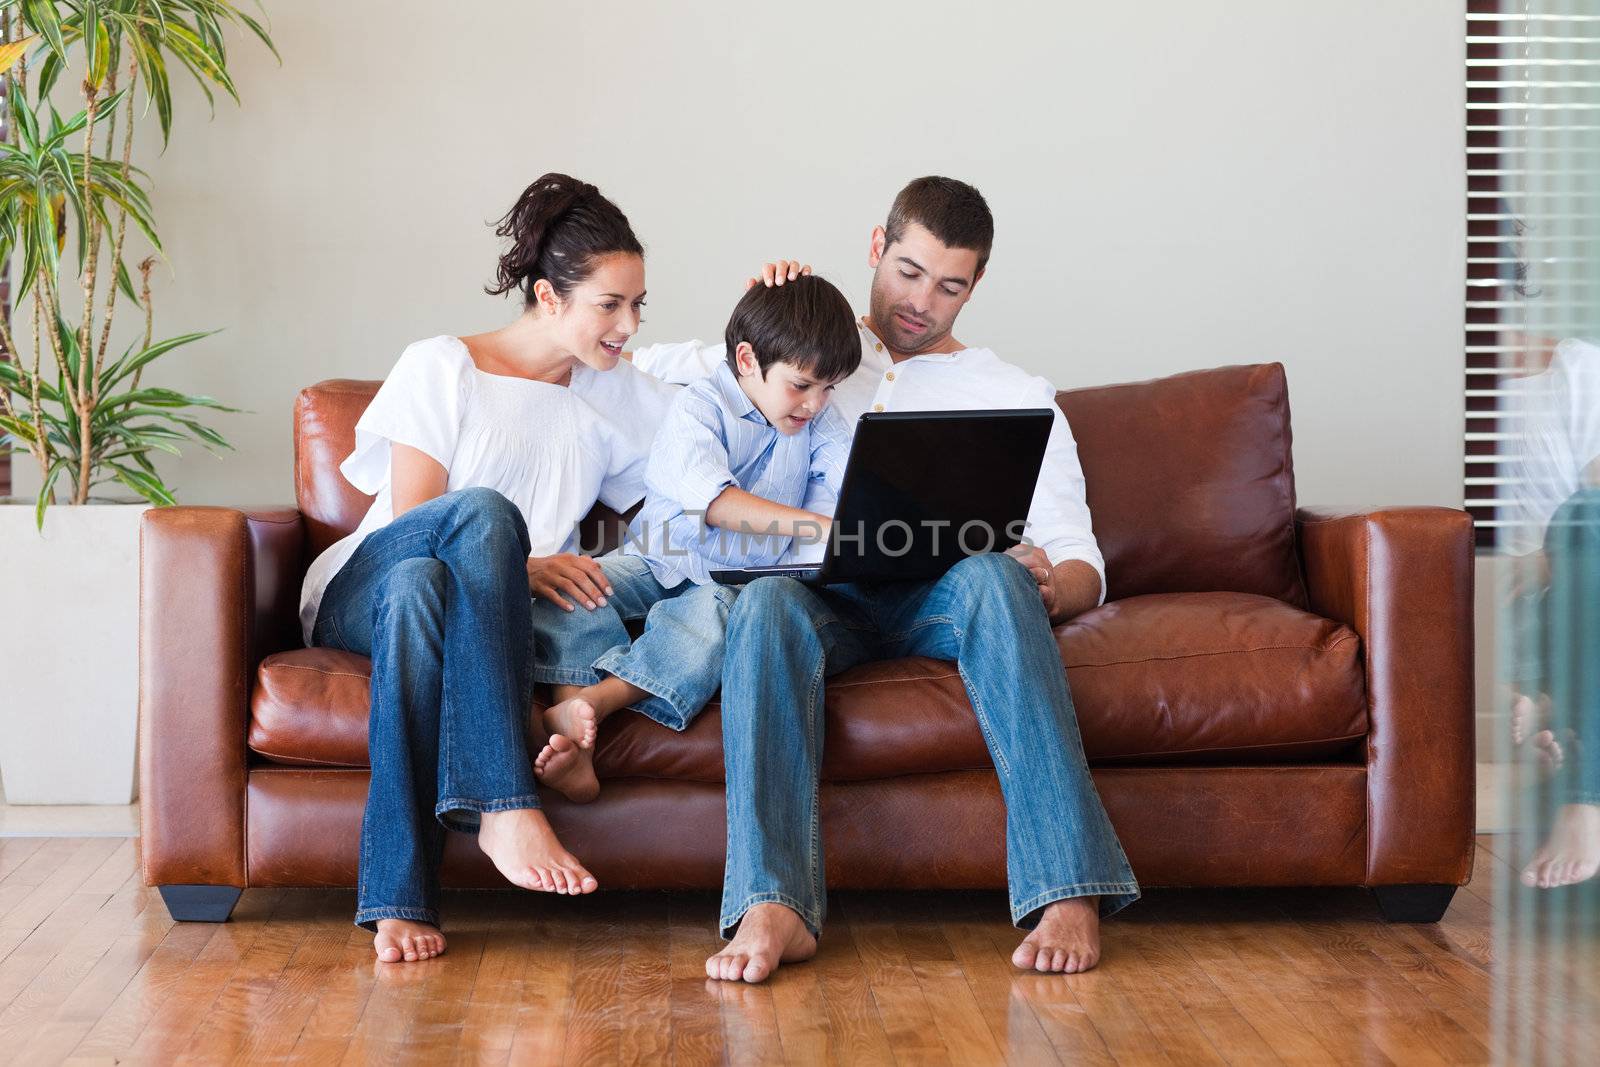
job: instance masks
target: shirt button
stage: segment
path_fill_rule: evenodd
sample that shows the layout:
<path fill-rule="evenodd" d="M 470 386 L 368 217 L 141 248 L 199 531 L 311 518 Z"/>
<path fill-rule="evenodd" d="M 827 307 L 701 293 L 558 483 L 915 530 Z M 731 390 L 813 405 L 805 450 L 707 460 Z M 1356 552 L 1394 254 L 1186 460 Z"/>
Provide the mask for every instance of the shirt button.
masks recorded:
<path fill-rule="evenodd" d="M 873 409 L 876 412 L 881 412 L 885 410 L 883 403 L 874 404 Z"/>
<path fill-rule="evenodd" d="M 892 370 L 886 374 L 886 380 L 892 383 L 895 379 L 895 374 Z"/>
<path fill-rule="evenodd" d="M 875 342 L 874 347 L 875 351 L 881 353 L 883 350 L 883 346 L 881 342 Z"/>

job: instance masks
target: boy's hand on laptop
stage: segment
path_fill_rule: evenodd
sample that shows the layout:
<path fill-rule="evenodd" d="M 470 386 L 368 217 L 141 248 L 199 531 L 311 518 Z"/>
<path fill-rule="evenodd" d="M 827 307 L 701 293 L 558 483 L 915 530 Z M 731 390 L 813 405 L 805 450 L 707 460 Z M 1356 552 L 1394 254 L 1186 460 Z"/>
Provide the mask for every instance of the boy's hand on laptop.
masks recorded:
<path fill-rule="evenodd" d="M 809 275 L 813 273 L 811 265 L 789 260 L 781 260 L 774 263 L 765 263 L 760 275 L 747 280 L 746 289 L 750 289 L 761 283 L 768 287 L 781 286 L 786 281 L 792 281 L 803 275 Z"/>
<path fill-rule="evenodd" d="M 1054 570 L 1045 551 L 1037 545 L 1020 544 L 1006 550 L 1006 554 L 1022 562 L 1038 585 L 1048 615 L 1053 619 L 1056 614 L 1056 591 L 1053 580 Z"/>
<path fill-rule="evenodd" d="M 591 610 L 606 605 L 605 597 L 614 594 L 611 585 L 599 563 L 591 557 L 568 553 L 529 558 L 526 565 L 530 592 L 551 601 L 569 612 L 576 609 L 565 597 L 570 597 Z"/>

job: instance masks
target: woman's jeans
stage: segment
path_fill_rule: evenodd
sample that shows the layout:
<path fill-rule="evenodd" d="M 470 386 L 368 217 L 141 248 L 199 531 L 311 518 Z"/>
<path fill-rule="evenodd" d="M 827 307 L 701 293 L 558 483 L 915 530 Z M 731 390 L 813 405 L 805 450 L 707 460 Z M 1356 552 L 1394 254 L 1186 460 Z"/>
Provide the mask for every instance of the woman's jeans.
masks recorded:
<path fill-rule="evenodd" d="M 737 591 L 729 586 L 683 582 L 673 589 L 662 587 L 640 555 L 611 554 L 598 561 L 613 589 L 604 606 L 591 610 L 577 603 L 570 613 L 546 598 L 535 599 L 532 605 L 533 678 L 543 684 L 587 686 L 597 683 L 603 674 L 611 674 L 651 694 L 631 707 L 663 725 L 680 732 L 690 724 L 721 685 L 726 624 Z M 631 640 L 625 624 L 645 619 L 647 627 L 637 640 Z"/>
<path fill-rule="evenodd" d="M 1584 489 L 1570 497 L 1556 512 L 1547 529 L 1544 548 L 1549 561 L 1550 585 L 1542 605 L 1544 680 L 1551 702 L 1554 728 L 1574 735 L 1576 744 L 1568 747 L 1573 757 L 1561 798 L 1564 803 L 1600 805 L 1600 490 Z"/>
<path fill-rule="evenodd" d="M 514 505 L 494 490 L 471 487 L 429 500 L 368 535 L 327 586 L 314 628 L 313 643 L 372 657 L 369 739 L 370 785 L 362 828 L 356 924 L 372 930 L 383 917 L 439 924 L 439 871 L 447 828 L 474 833 L 480 813 L 540 807 L 525 734 L 532 693 L 529 633 L 530 598 L 525 567 L 531 546 L 523 518 Z"/>
<path fill-rule="evenodd" d="M 964 559 L 937 581 L 810 588 L 790 578 L 764 577 L 744 587 L 733 607 L 728 627 L 722 699 L 727 801 L 728 852 L 720 922 L 722 936 L 729 938 L 750 906 L 770 902 L 787 905 L 817 934 L 825 916 L 825 879 L 818 810 L 818 775 L 824 745 L 823 679 L 868 660 L 913 656 L 955 661 L 997 772 L 1006 804 L 1006 856 L 1012 920 L 1027 929 L 1046 905 L 1065 898 L 1097 895 L 1102 916 L 1137 900 L 1138 885 L 1089 775 L 1063 666 L 1036 583 L 1023 565 L 1009 555 L 987 554 Z"/>

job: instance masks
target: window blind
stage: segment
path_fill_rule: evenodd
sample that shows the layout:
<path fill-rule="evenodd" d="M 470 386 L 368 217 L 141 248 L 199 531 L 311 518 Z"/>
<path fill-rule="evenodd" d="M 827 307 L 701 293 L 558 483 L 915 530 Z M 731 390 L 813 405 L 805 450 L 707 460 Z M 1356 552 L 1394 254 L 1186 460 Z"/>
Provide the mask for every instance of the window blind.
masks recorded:
<path fill-rule="evenodd" d="M 1468 0 L 1466 12 L 1466 84 L 1467 248 L 1465 290 L 1465 384 L 1464 481 L 1466 506 L 1473 516 L 1481 548 L 1503 544 L 1523 518 L 1517 506 L 1528 474 L 1522 449 L 1529 420 L 1551 414 L 1529 408 L 1529 396 L 1547 396 L 1528 381 L 1547 371 L 1558 344 L 1567 337 L 1600 340 L 1600 113 L 1600 9 L 1590 0 Z"/>

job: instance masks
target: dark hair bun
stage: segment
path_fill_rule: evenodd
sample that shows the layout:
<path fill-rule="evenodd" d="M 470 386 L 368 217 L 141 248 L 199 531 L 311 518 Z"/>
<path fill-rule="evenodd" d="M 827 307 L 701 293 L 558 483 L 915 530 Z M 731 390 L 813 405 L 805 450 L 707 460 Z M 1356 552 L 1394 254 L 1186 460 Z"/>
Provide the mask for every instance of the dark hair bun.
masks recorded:
<path fill-rule="evenodd" d="M 565 174 L 546 173 L 528 186 L 496 227 L 496 235 L 510 239 L 511 245 L 498 261 L 495 284 L 485 287 L 488 294 L 499 295 L 520 289 L 526 305 L 534 303 L 534 285 L 545 279 L 562 298 L 591 274 L 598 257 L 619 252 L 643 255 L 643 250 L 624 214 L 593 185 Z"/>

